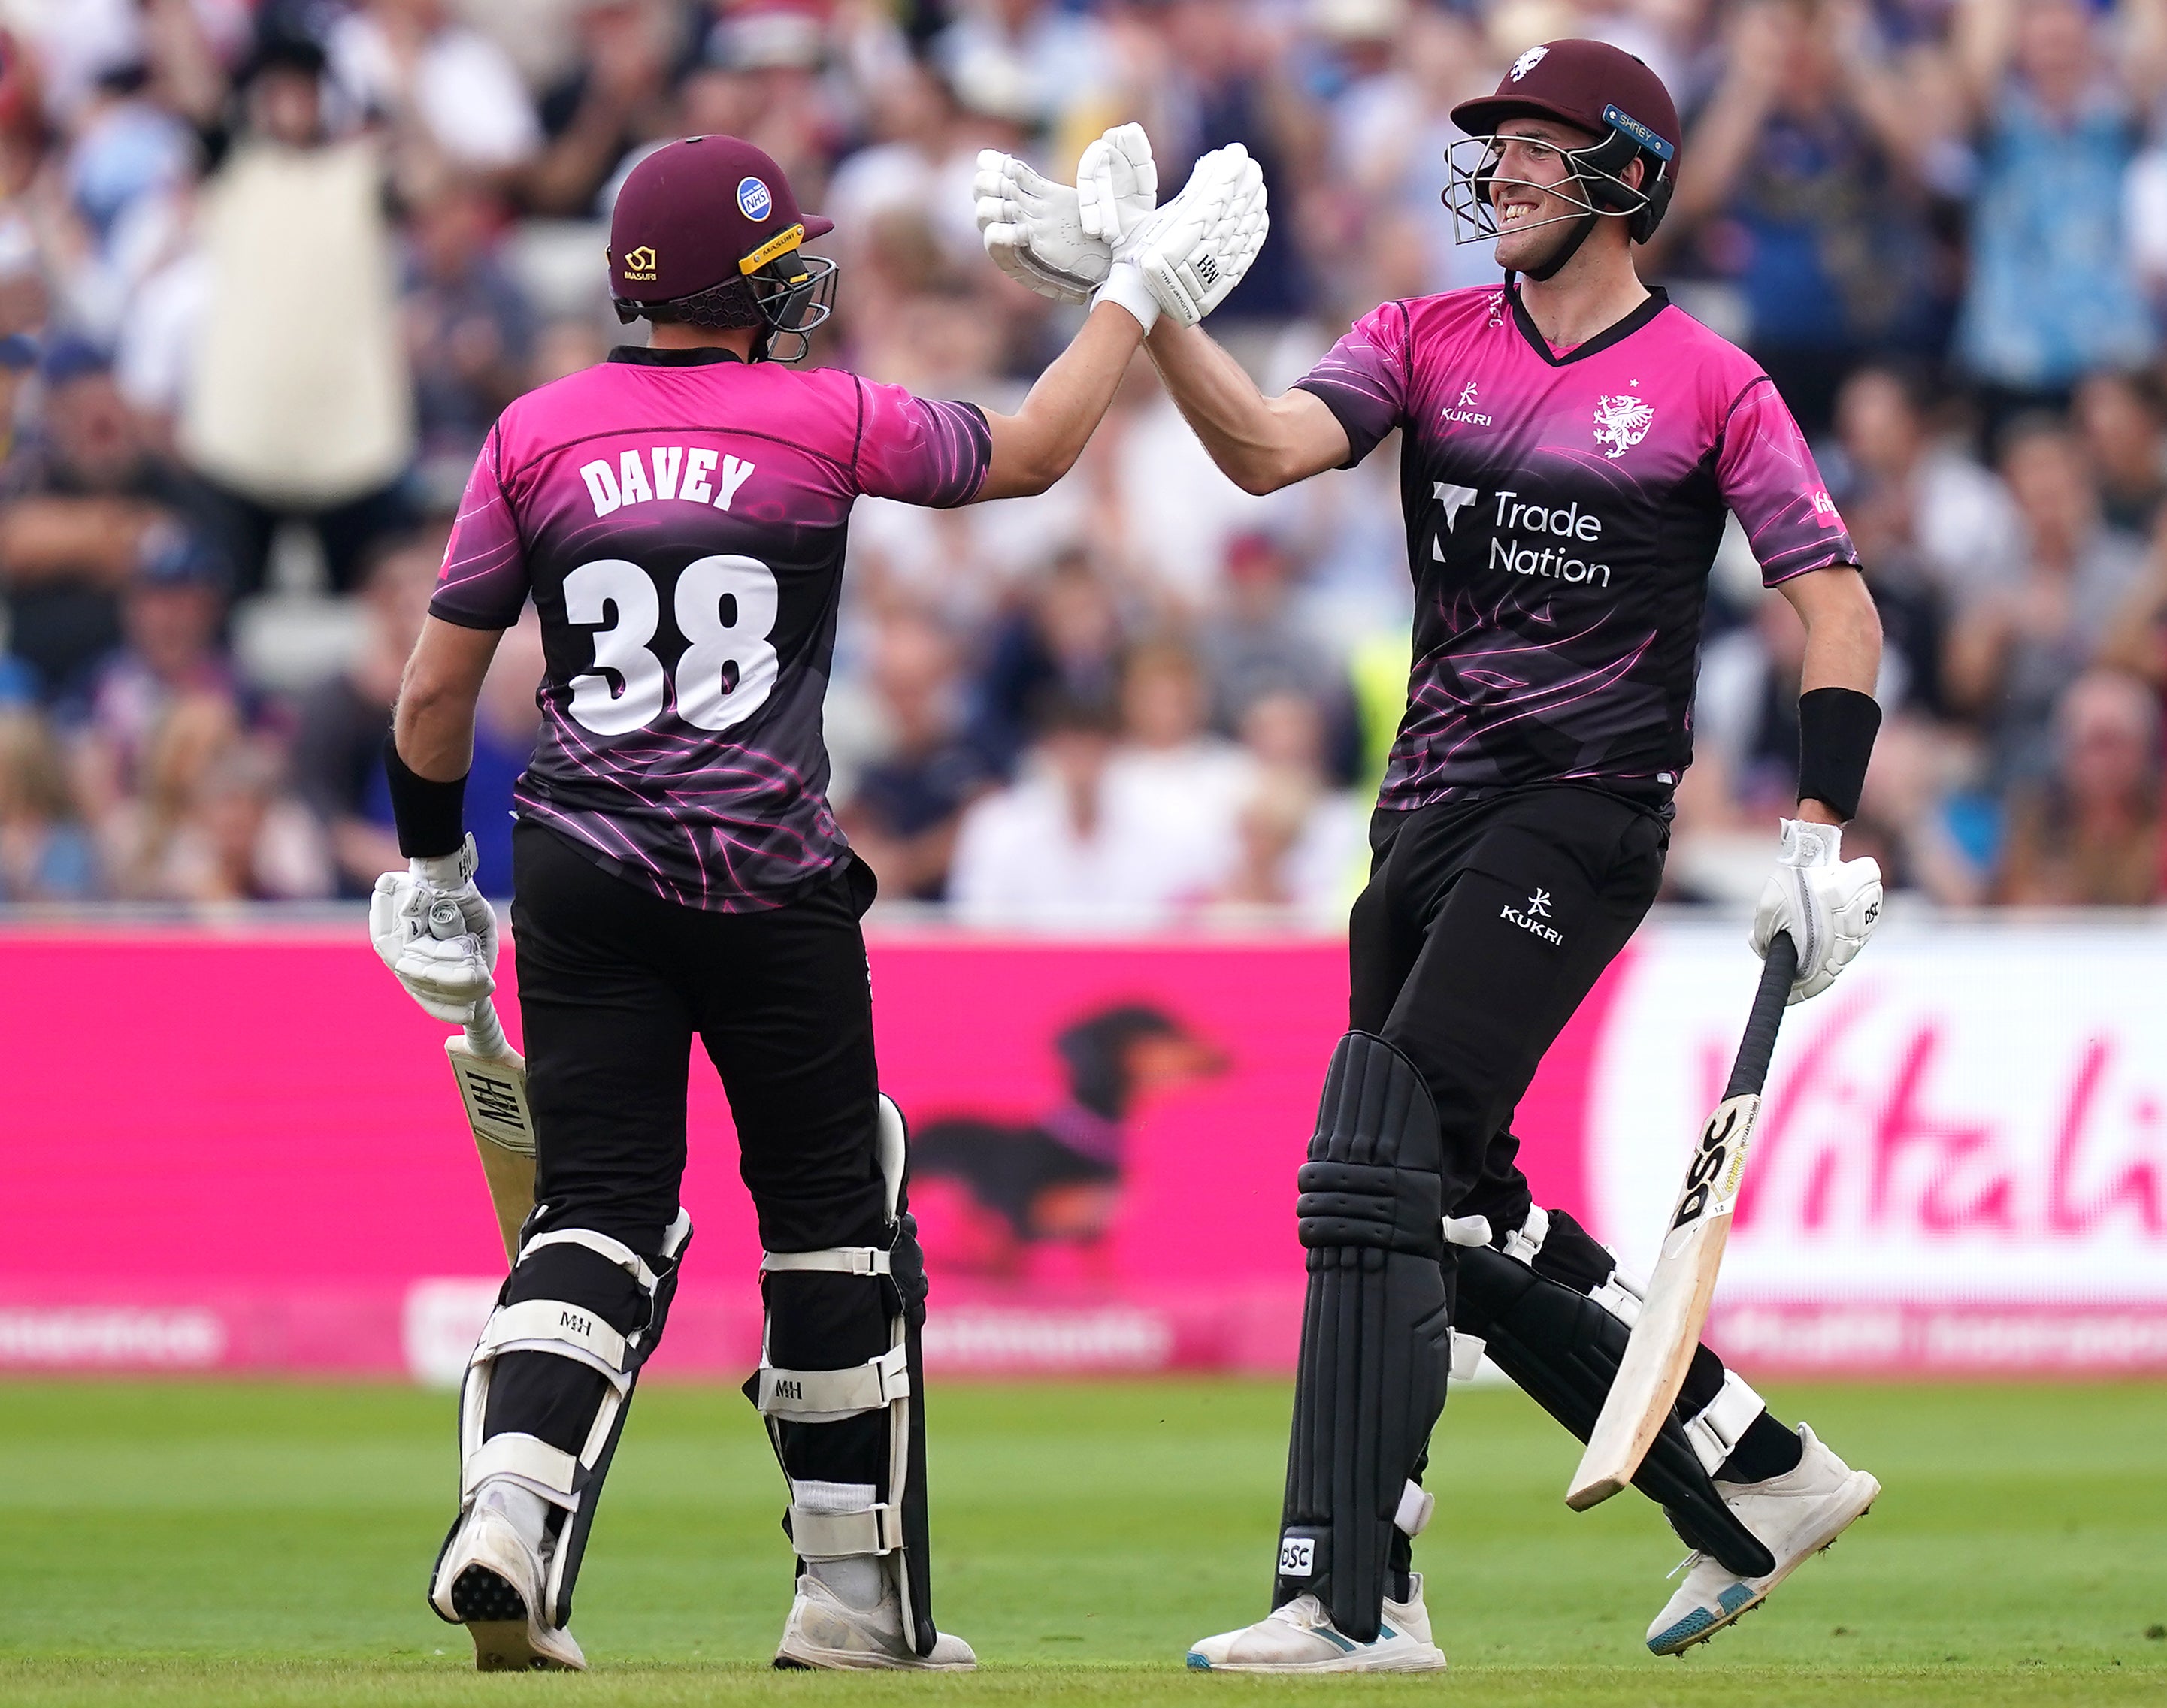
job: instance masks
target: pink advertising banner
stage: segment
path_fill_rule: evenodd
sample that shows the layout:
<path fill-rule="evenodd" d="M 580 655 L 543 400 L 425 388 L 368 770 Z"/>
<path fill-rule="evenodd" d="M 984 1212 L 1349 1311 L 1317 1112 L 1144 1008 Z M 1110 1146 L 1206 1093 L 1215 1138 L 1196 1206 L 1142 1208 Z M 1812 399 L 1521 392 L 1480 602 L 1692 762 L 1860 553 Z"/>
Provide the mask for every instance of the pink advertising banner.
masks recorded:
<path fill-rule="evenodd" d="M 409 1004 L 361 941 L 358 923 L 325 928 L 13 929 L 0 934 L 0 1159 L 8 1191 L 0 1261 L 0 1370 L 345 1371 L 454 1379 L 502 1271 L 485 1196 L 434 1026 Z M 1323 1065 L 1344 1023 L 1344 945 L 1320 939 L 1024 941 L 927 933 L 876 934 L 872 955 L 884 1083 L 912 1118 L 917 1204 L 935 1284 L 928 1359 L 940 1369 L 989 1373 L 1290 1368 L 1302 1284 L 1292 1198 Z M 1751 1369 L 1944 1372 L 2167 1370 L 2167 1002 L 2150 977 L 2167 936 L 2130 931 L 1890 933 L 1829 1000 L 1793 1012 L 1710 1333 Z M 1661 923 L 1643 933 L 1552 1050 L 1515 1124 L 1539 1199 L 1581 1212 L 1632 1261 L 1645 1261 L 1752 981 L 1736 929 Z M 720 1089 L 696 1054 L 686 1203 L 698 1230 L 656 1377 L 741 1376 L 757 1356 L 756 1241 Z M 509 954 L 503 1008 L 517 1034 Z"/>

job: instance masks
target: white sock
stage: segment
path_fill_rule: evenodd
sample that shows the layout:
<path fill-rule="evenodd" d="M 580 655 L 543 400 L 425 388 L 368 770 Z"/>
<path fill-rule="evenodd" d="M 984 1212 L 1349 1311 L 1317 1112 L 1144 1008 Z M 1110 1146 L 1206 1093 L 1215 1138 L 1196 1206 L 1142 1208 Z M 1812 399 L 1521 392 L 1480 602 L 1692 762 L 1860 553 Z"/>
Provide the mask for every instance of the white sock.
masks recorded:
<path fill-rule="evenodd" d="M 858 1611 L 870 1611 L 880 1604 L 885 1589 L 885 1575 L 879 1556 L 867 1554 L 807 1562 L 808 1573 L 831 1590 L 843 1603 Z"/>
<path fill-rule="evenodd" d="M 538 1555 L 544 1551 L 550 1503 L 526 1487 L 503 1477 L 486 1478 L 475 1497 L 476 1507 L 490 1510 L 502 1515 Z"/>

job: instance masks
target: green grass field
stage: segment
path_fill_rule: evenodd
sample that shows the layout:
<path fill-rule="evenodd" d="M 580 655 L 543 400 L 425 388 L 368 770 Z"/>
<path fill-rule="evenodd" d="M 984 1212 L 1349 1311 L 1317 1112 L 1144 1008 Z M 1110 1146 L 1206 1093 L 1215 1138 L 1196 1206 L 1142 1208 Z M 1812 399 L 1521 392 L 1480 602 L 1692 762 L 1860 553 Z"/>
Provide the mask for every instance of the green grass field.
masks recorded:
<path fill-rule="evenodd" d="M 1293 1681 L 1188 1675 L 1180 1659 L 1189 1639 L 1262 1613 L 1276 1516 L 1287 1395 L 1276 1383 L 941 1387 L 931 1402 L 939 1612 L 985 1663 L 976 1676 L 909 1679 L 773 1674 L 765 1666 L 787 1603 L 780 1483 L 750 1409 L 733 1390 L 654 1386 L 641 1393 L 596 1527 L 575 1623 L 596 1670 L 585 1676 L 475 1676 L 464 1633 L 427 1614 L 421 1594 L 453 1483 L 450 1401 L 398 1388 L 146 1384 L 0 1385 L 0 1701 L 8 1704 L 632 1704 L 903 1701 L 1201 1702 L 1328 1691 L 1393 1701 L 1452 1694 L 1486 1704 L 2085 1704 L 2167 1700 L 2167 1387 L 1787 1388 L 1777 1399 L 1884 1481 L 1884 1501 L 1835 1551 L 1803 1569 L 1757 1614 L 1682 1662 L 1646 1656 L 1640 1638 L 1681 1550 L 1649 1505 L 1630 1495 L 1576 1518 L 1560 1499 L 1576 1449 L 1514 1392 L 1456 1394 L 1438 1440 L 1438 1516 L 1418 1547 L 1431 1611 L 1454 1669 L 1442 1679 Z"/>

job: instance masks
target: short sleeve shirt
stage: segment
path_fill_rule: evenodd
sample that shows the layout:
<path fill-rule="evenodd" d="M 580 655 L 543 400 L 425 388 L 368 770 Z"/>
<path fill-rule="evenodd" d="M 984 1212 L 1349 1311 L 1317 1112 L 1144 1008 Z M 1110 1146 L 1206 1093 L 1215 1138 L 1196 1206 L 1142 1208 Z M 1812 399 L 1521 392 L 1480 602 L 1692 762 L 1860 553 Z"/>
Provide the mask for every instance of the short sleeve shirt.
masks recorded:
<path fill-rule="evenodd" d="M 821 710 L 832 658 L 850 509 L 861 494 L 940 507 L 970 500 L 990 463 L 989 429 L 974 405 L 930 400 L 842 372 L 742 362 L 722 351 L 671 352 L 623 348 L 607 362 L 521 398 L 506 410 L 486 440 L 466 490 L 431 609 L 434 616 L 472 627 L 508 627 L 531 596 L 544 632 L 543 731 L 515 796 L 518 817 L 549 827 L 604 867 L 681 905 L 733 912 L 778 905 L 804 891 L 848 852 L 829 802 Z"/>
<path fill-rule="evenodd" d="M 1333 410 L 1358 462 L 1394 428 L 1402 431 L 1401 494 L 1417 602 L 1408 704 L 1390 758 L 1379 804 L 1401 811 L 1513 787 L 1579 780 L 1645 798 L 1666 801 L 1691 758 L 1690 716 L 1708 579 L 1728 512 L 1737 515 L 1770 585 L 1820 568 L 1857 563 L 1855 551 L 1799 428 L 1767 378 L 1749 357 L 1654 293 L 1641 308 L 1588 343 L 1560 352 L 1546 344 L 1510 288 L 1486 287 L 1382 305 L 1357 324 L 1300 384 Z"/>

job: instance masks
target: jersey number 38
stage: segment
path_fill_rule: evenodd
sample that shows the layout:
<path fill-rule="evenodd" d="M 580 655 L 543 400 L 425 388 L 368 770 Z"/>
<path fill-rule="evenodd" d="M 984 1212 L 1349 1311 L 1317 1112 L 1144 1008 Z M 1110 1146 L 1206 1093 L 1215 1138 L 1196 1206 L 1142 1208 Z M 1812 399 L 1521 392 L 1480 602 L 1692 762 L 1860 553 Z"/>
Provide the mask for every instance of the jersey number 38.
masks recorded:
<path fill-rule="evenodd" d="M 687 645 L 676 664 L 675 710 L 686 723 L 713 732 L 729 729 L 752 715 L 769 698 L 777 677 L 778 657 L 770 640 L 778 614 L 778 584 L 768 567 L 749 557 L 725 553 L 702 558 L 686 566 L 676 581 L 673 615 Z M 624 559 L 602 559 L 582 564 L 564 577 L 564 590 L 568 620 L 576 625 L 603 625 L 592 634 L 594 669 L 573 678 L 570 712 L 581 726 L 603 737 L 627 734 L 652 724 L 663 711 L 670 685 L 664 663 L 649 648 L 660 623 L 660 596 L 654 579 L 638 565 Z"/>

